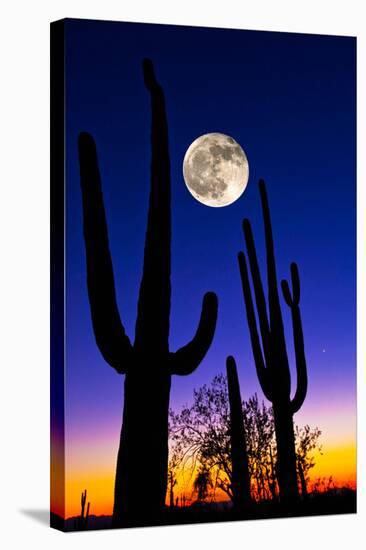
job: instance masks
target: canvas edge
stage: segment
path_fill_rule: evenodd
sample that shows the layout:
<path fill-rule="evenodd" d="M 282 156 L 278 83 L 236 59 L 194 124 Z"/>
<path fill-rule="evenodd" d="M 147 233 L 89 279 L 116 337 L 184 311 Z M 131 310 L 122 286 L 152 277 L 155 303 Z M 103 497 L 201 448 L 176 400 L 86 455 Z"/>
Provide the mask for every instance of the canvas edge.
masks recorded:
<path fill-rule="evenodd" d="M 64 153 L 65 131 L 65 94 L 64 90 L 65 80 L 64 72 L 65 56 L 64 21 L 60 20 L 50 24 L 50 234 L 50 280 L 51 290 L 50 318 L 51 334 L 50 357 L 50 495 L 50 526 L 61 531 L 65 531 L 65 444 L 64 360 L 65 312 L 64 306 L 65 284 L 64 272 L 65 268 L 65 240 L 64 236 L 65 220 L 65 157 Z M 59 513 L 55 513 L 55 502 Z"/>

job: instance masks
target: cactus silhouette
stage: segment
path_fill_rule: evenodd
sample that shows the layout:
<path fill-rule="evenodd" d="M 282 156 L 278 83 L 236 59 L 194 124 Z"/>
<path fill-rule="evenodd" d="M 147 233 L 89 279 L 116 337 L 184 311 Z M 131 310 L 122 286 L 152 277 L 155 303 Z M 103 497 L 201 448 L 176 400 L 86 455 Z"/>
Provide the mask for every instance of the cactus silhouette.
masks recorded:
<path fill-rule="evenodd" d="M 228 356 L 226 364 L 230 413 L 230 430 L 231 448 L 232 470 L 232 483 L 233 501 L 237 510 L 242 510 L 249 505 L 251 500 L 250 493 L 250 480 L 243 417 L 242 403 L 236 363 L 234 357 Z"/>
<path fill-rule="evenodd" d="M 301 407 L 307 394 L 307 372 L 302 325 L 299 306 L 300 294 L 300 284 L 297 264 L 291 263 L 292 296 L 287 281 L 282 281 L 281 285 L 284 298 L 292 313 L 293 332 L 297 377 L 297 387 L 293 399 L 291 399 L 291 379 L 278 289 L 272 229 L 267 195 L 264 181 L 260 179 L 259 186 L 263 213 L 266 247 L 269 319 L 268 320 L 267 307 L 250 222 L 246 218 L 243 222 L 243 227 L 252 278 L 261 338 L 260 342 L 248 273 L 247 263 L 244 253 L 240 252 L 238 256 L 245 304 L 253 354 L 258 378 L 265 396 L 272 402 L 274 415 L 277 446 L 277 463 L 276 467 L 281 501 L 288 504 L 296 500 L 298 496 L 293 420 L 293 416 Z"/>
<path fill-rule="evenodd" d="M 125 374 L 123 418 L 116 470 L 113 517 L 112 525 L 116 527 L 124 525 L 144 525 L 159 522 L 164 504 L 167 487 L 168 453 L 168 416 L 171 375 L 188 375 L 197 368 L 210 347 L 215 331 L 217 315 L 217 297 L 211 291 L 204 296 L 201 315 L 196 334 L 188 344 L 175 352 L 169 352 L 170 299 L 171 295 L 170 271 L 171 267 L 171 218 L 170 163 L 168 145 L 168 132 L 163 91 L 155 77 L 151 60 L 143 60 L 143 72 L 145 85 L 150 94 L 152 115 L 151 128 L 151 178 L 148 217 L 145 243 L 143 273 L 139 293 L 134 344 L 130 342 L 122 324 L 117 306 L 113 270 L 109 248 L 107 228 L 96 148 L 93 138 L 87 132 L 79 135 L 79 159 L 84 218 L 84 232 L 87 267 L 87 282 L 92 321 L 96 342 L 105 360 L 120 374 Z M 142 509 L 141 498 L 148 486 L 151 495 L 148 505 Z M 141 475 L 142 471 L 148 473 L 148 477 Z"/>
<path fill-rule="evenodd" d="M 87 494 L 87 490 L 85 489 L 83 493 L 82 491 L 81 498 L 81 513 L 79 517 L 76 521 L 76 525 L 77 529 L 81 530 L 85 530 L 87 527 L 89 515 L 90 506 L 90 502 L 88 502 L 86 511 L 85 508 Z"/>

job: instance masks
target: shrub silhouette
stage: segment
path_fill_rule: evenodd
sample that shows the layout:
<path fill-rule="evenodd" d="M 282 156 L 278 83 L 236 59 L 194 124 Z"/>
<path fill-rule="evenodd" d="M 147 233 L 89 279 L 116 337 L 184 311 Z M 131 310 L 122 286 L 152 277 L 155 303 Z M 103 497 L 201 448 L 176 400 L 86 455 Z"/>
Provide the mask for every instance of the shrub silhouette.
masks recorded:
<path fill-rule="evenodd" d="M 209 495 L 209 489 L 212 488 L 212 481 L 211 477 L 210 472 L 203 467 L 201 467 L 197 473 L 193 482 L 194 493 L 196 493 L 198 502 L 204 502 Z"/>
<path fill-rule="evenodd" d="M 88 293 L 94 332 L 97 344 L 105 360 L 120 374 L 125 374 L 123 419 L 116 470 L 113 517 L 113 526 L 151 524 L 159 521 L 164 504 L 167 487 L 168 443 L 168 416 L 171 375 L 188 375 L 196 369 L 209 349 L 214 335 L 217 316 L 217 296 L 211 292 L 204 296 L 200 320 L 196 333 L 191 342 L 174 353 L 170 352 L 168 344 L 169 334 L 171 286 L 170 280 L 171 262 L 171 220 L 170 163 L 168 147 L 168 133 L 163 90 L 156 80 L 152 62 L 144 59 L 143 70 L 145 85 L 150 94 L 152 114 L 151 139 L 151 183 L 142 280 L 140 286 L 134 344 L 132 345 L 123 327 L 117 307 L 113 271 L 109 247 L 105 212 L 95 143 L 90 134 L 81 133 L 79 137 L 79 159 L 84 218 L 84 232 L 86 251 Z M 149 502 L 142 508 L 142 496 L 149 484 Z M 149 474 L 148 481 L 142 473 L 148 470 Z"/>
<path fill-rule="evenodd" d="M 300 283 L 298 269 L 295 263 L 291 263 L 291 274 L 293 291 L 292 296 L 287 281 L 282 281 L 281 286 L 285 301 L 291 310 L 297 375 L 297 387 L 293 400 L 290 396 L 291 380 L 278 289 L 273 239 L 268 200 L 264 181 L 260 180 L 259 185 L 264 221 L 267 265 L 268 301 L 269 319 L 250 222 L 246 218 L 243 222 L 243 227 L 253 284 L 262 343 L 260 343 L 245 255 L 240 251 L 238 258 L 248 323 L 252 347 L 258 378 L 265 396 L 272 402 L 273 408 L 277 446 L 277 473 L 281 501 L 288 504 L 297 499 L 298 495 L 293 416 L 301 407 L 305 399 L 307 391 L 307 373 L 301 317 L 299 308 L 300 292 Z"/>

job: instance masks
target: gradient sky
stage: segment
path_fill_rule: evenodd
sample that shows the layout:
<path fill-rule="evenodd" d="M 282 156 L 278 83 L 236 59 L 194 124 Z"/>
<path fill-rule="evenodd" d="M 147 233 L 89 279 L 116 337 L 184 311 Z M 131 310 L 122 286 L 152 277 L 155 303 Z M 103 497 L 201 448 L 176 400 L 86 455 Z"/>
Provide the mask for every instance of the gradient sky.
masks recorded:
<path fill-rule="evenodd" d="M 356 43 L 354 38 L 139 24 L 66 20 L 66 308 L 66 516 L 78 513 L 81 489 L 88 488 L 93 513 L 111 513 L 113 481 L 123 402 L 123 379 L 102 358 L 94 342 L 87 296 L 77 144 L 78 132 L 89 131 L 97 142 L 119 307 L 124 326 L 133 341 L 139 285 L 141 277 L 149 188 L 150 143 L 150 100 L 143 83 L 141 60 L 150 57 L 166 96 L 172 175 L 172 301 L 170 347 L 173 351 L 191 339 L 197 326 L 203 293 L 212 289 L 219 295 L 219 316 L 215 339 L 208 354 L 193 376 L 172 378 L 171 406 L 176 409 L 191 401 L 193 388 L 210 382 L 214 375 L 225 370 L 225 358 L 229 353 L 237 358 L 243 399 L 256 392 L 263 397 L 254 368 L 237 263 L 237 252 L 245 247 L 240 223 L 245 216 L 251 220 L 263 276 L 265 248 L 257 179 L 265 178 L 270 202 L 279 280 L 289 276 L 290 261 L 298 262 L 302 286 L 301 305 L 310 387 L 304 406 L 295 417 L 295 423 L 317 425 L 323 432 L 324 454 L 318 464 L 318 475 L 332 475 L 342 480 L 355 481 L 356 343 L 355 254 L 356 102 Z M 182 174 L 182 160 L 191 141 L 207 132 L 220 132 L 230 135 L 243 147 L 248 157 L 250 173 L 248 186 L 242 197 L 230 207 L 208 208 L 197 202 L 186 189 Z M 282 301 L 290 361 L 294 366 L 290 311 Z"/>

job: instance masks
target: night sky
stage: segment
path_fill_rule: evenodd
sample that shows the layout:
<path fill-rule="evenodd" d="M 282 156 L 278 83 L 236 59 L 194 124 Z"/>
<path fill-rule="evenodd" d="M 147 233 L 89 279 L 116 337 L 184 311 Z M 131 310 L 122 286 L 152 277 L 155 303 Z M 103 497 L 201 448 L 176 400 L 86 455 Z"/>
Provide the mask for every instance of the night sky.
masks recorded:
<path fill-rule="evenodd" d="M 298 262 L 301 282 L 301 307 L 310 385 L 307 400 L 295 420 L 320 427 L 329 446 L 355 444 L 356 316 L 355 280 L 356 84 L 356 42 L 354 38 L 139 24 L 67 20 L 66 25 L 66 309 L 66 417 L 67 463 L 70 474 L 70 492 L 75 491 L 78 509 L 80 492 L 94 471 L 101 479 L 114 471 L 123 403 L 123 378 L 104 362 L 94 341 L 87 295 L 77 141 L 79 131 L 91 132 L 97 143 L 120 315 L 127 332 L 133 342 L 147 218 L 150 157 L 150 99 L 144 86 L 141 63 L 144 57 L 150 57 L 165 93 L 169 132 L 172 184 L 172 297 L 170 345 L 172 352 L 192 338 L 197 326 L 203 293 L 213 289 L 219 296 L 219 314 L 216 334 L 209 353 L 193 375 L 173 378 L 170 406 L 176 409 L 191 401 L 193 388 L 210 382 L 214 375 L 224 371 L 226 355 L 232 354 L 237 359 L 243 399 L 257 392 L 264 399 L 256 375 L 249 338 L 236 254 L 245 247 L 240 223 L 245 216 L 251 220 L 264 282 L 265 278 L 264 238 L 258 179 L 266 180 L 271 211 L 279 280 L 289 276 L 290 261 Z M 184 153 L 195 138 L 210 131 L 231 135 L 247 153 L 250 173 L 246 191 L 235 204 L 222 208 L 209 208 L 196 201 L 187 190 L 181 173 Z M 294 366 L 290 311 L 281 300 L 290 360 Z M 111 497 L 105 495 L 106 510 Z M 69 511 L 74 511 L 70 496 Z"/>

